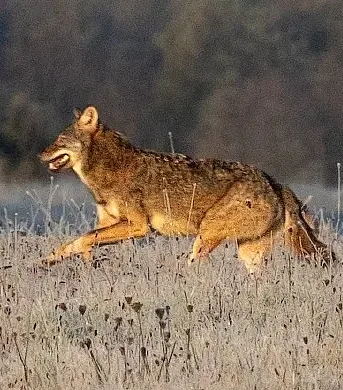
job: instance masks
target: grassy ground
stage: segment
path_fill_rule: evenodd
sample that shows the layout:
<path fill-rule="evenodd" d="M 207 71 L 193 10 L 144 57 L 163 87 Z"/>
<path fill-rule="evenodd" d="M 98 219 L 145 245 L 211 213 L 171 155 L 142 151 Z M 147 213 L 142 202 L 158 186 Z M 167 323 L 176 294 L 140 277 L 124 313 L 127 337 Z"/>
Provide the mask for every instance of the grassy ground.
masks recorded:
<path fill-rule="evenodd" d="M 210 263 L 189 269 L 185 264 L 192 242 L 186 239 L 151 237 L 137 241 L 128 241 L 96 250 L 98 262 L 86 266 L 77 258 L 61 263 L 49 271 L 37 268 L 42 256 L 59 243 L 59 239 L 52 234 L 44 237 L 28 233 L 24 235 L 16 228 L 11 234 L 7 229 L 0 236 L 0 388 L 45 389 L 325 389 L 343 389 L 343 303 L 342 299 L 343 275 L 341 266 L 324 270 L 293 259 L 276 247 L 273 257 L 255 278 L 248 276 L 244 267 L 236 257 L 234 245 L 223 245 L 214 252 Z M 341 242 L 335 243 L 337 253 L 341 248 Z M 330 239 L 328 229 L 324 229 L 326 239 Z"/>

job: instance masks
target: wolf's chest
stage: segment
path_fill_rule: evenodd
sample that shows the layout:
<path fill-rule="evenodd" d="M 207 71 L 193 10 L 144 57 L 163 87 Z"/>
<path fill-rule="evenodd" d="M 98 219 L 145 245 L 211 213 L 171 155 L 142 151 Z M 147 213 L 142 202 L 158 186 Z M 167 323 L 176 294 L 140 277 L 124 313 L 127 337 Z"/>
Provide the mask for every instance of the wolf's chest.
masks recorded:
<path fill-rule="evenodd" d="M 85 175 L 84 174 L 82 169 L 82 165 L 81 161 L 79 161 L 75 163 L 72 168 L 74 171 L 79 177 L 82 182 L 89 187 L 91 187 L 90 186 L 87 180 Z"/>

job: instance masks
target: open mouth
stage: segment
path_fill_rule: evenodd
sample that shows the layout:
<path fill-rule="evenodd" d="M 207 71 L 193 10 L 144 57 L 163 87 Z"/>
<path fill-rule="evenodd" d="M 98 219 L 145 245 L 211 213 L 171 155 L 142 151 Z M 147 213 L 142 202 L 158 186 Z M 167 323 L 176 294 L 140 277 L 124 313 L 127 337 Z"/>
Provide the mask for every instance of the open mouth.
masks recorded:
<path fill-rule="evenodd" d="M 61 154 L 63 155 L 58 156 L 49 162 L 49 170 L 54 171 L 58 170 L 62 168 L 68 163 L 70 159 L 69 155 L 65 154 Z"/>

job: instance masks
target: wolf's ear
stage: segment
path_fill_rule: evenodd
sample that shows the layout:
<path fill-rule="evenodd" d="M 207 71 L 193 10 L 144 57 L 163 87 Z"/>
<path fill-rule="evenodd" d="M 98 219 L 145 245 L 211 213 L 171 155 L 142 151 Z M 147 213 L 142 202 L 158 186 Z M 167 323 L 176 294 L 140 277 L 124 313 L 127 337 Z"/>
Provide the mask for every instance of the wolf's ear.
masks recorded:
<path fill-rule="evenodd" d="M 91 106 L 86 108 L 83 112 L 78 114 L 79 116 L 77 120 L 78 125 L 83 129 L 90 132 L 95 132 L 98 128 L 98 113 L 95 107 Z"/>
<path fill-rule="evenodd" d="M 74 115 L 77 121 L 78 120 L 79 120 L 82 114 L 82 110 L 78 109 L 80 108 L 75 108 L 73 111 Z"/>

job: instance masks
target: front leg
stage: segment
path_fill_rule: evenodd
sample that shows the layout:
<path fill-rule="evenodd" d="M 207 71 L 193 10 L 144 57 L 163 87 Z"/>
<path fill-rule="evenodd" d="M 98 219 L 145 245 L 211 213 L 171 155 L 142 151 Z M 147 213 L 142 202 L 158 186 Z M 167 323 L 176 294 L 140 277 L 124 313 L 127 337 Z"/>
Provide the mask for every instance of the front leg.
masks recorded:
<path fill-rule="evenodd" d="M 63 245 L 59 248 L 51 253 L 42 263 L 46 265 L 52 265 L 74 254 L 82 254 L 84 260 L 88 262 L 91 258 L 92 247 L 96 245 L 102 245 L 115 243 L 121 240 L 137 237 L 143 237 L 149 230 L 148 224 L 145 218 L 138 218 L 134 221 L 122 220 L 116 224 L 91 231 L 71 242 Z"/>

